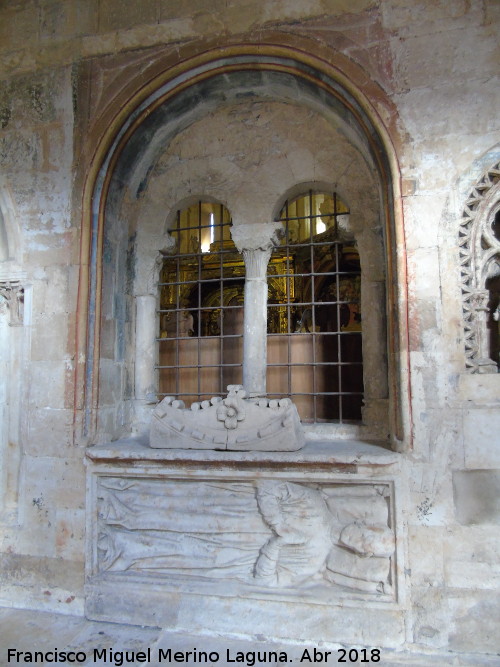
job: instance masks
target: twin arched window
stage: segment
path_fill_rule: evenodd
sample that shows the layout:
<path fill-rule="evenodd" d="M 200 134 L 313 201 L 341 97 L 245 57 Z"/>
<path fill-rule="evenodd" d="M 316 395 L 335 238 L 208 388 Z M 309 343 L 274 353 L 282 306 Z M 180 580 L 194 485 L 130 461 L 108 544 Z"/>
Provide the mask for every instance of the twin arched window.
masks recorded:
<path fill-rule="evenodd" d="M 360 259 L 355 239 L 349 229 L 349 210 L 335 193 L 309 191 L 284 204 L 278 219 L 282 226 L 281 241 L 272 252 L 267 271 L 268 293 L 267 360 L 267 397 L 291 396 L 304 422 L 339 422 L 360 420 L 363 394 L 362 340 Z M 158 356 L 159 397 L 175 394 L 187 403 L 225 394 L 227 385 L 242 383 L 243 298 L 246 266 L 231 237 L 231 215 L 222 204 L 201 201 L 178 212 L 175 226 L 170 232 L 175 242 L 171 253 L 165 254 L 160 276 Z"/>

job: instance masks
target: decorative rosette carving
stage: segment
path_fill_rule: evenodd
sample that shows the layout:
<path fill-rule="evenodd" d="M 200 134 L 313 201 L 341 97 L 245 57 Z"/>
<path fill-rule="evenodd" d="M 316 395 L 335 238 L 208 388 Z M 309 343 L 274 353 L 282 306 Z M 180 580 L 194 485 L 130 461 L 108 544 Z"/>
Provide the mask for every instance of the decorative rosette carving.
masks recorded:
<path fill-rule="evenodd" d="M 228 388 L 229 393 L 227 397 L 221 401 L 217 408 L 217 420 L 224 422 L 225 429 L 236 429 L 239 421 L 244 420 L 246 415 L 244 399 L 247 395 L 245 389 L 240 385 L 229 385 Z"/>

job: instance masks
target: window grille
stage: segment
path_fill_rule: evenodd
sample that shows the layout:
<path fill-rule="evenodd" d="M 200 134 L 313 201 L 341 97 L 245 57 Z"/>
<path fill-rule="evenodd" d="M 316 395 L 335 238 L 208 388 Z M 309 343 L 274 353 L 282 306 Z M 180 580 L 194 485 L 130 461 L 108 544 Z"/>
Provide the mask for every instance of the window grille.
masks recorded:
<path fill-rule="evenodd" d="M 269 397 L 288 395 L 293 399 L 303 422 L 343 422 L 360 420 L 363 394 L 362 341 L 360 303 L 361 281 L 359 255 L 354 238 L 348 229 L 348 209 L 335 194 L 314 193 L 310 192 L 286 203 L 279 216 L 285 231 L 281 245 L 272 254 L 268 267 L 269 298 L 268 303 L 268 356 L 267 389 Z"/>
<path fill-rule="evenodd" d="M 268 267 L 268 340 L 267 395 L 271 398 L 289 396 L 293 399 L 304 422 L 343 422 L 360 420 L 363 392 L 362 345 L 360 304 L 360 262 L 355 240 L 348 228 L 348 209 L 335 194 L 310 192 L 285 204 L 279 218 L 285 228 L 282 243 L 273 251 Z M 171 232 L 175 245 L 172 253 L 165 255 L 160 275 L 158 396 L 174 395 L 188 403 L 226 394 L 226 385 L 242 383 L 244 263 L 231 238 L 231 221 L 229 212 L 224 206 L 206 201 L 178 212 L 175 228 Z"/>
<path fill-rule="evenodd" d="M 171 232 L 175 245 L 173 252 L 165 256 L 160 274 L 159 335 L 158 341 L 159 355 L 157 368 L 159 380 L 159 398 L 173 394 L 188 403 L 207 399 L 216 395 L 226 395 L 226 385 L 242 383 L 242 341 L 244 266 L 243 258 L 236 250 L 230 234 L 231 219 L 229 211 L 222 205 L 201 201 L 177 214 L 176 226 Z"/>

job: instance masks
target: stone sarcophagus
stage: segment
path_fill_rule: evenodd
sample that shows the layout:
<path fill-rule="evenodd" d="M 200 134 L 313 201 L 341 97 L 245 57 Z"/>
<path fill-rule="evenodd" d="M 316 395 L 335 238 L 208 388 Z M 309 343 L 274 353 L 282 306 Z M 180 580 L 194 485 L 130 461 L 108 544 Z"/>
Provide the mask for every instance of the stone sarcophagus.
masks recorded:
<path fill-rule="evenodd" d="M 155 449 L 134 440 L 91 448 L 88 455 L 89 511 L 87 569 L 87 616 L 97 619 L 166 626 L 170 628 L 246 634 L 258 632 L 273 637 L 304 637 L 334 641 L 343 627 L 342 642 L 369 642 L 369 633 L 383 630 L 392 646 L 403 641 L 400 585 L 402 556 L 395 509 L 395 477 L 391 474 L 397 466 L 397 454 L 365 444 L 345 445 L 308 444 L 299 452 L 239 452 Z M 351 622 L 346 624 L 342 611 L 347 605 Z"/>

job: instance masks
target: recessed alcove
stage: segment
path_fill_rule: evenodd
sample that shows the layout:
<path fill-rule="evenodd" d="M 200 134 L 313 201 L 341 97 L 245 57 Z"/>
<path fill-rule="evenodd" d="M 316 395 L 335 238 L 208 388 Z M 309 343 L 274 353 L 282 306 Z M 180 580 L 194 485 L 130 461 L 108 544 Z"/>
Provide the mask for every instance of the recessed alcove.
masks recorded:
<path fill-rule="evenodd" d="M 334 80 L 302 63 L 259 56 L 257 66 L 244 56 L 204 66 L 180 80 L 165 82 L 136 108 L 119 131 L 94 189 L 95 221 L 102 235 L 102 265 L 96 264 L 96 284 L 102 284 L 101 300 L 96 300 L 101 326 L 96 328 L 102 357 L 88 360 L 100 382 L 97 404 L 87 403 L 88 424 L 96 417 L 94 442 L 100 443 L 88 450 L 87 615 L 111 621 L 117 614 L 131 622 L 226 633 L 224 618 L 231 617 L 233 631 L 246 633 L 242 624 L 235 629 L 234 618 L 261 617 L 251 631 L 281 637 L 296 637 L 296 629 L 282 629 L 290 614 L 306 628 L 310 638 L 334 639 L 346 604 L 354 620 L 345 642 L 373 641 L 382 631 L 388 645 L 400 646 L 404 636 L 403 541 L 399 511 L 401 442 L 403 425 L 400 341 L 395 311 L 398 298 L 390 168 L 383 143 L 362 105 Z M 211 389 L 185 373 L 202 369 L 209 343 L 218 346 L 220 323 L 208 317 L 218 303 L 195 284 L 212 279 L 211 260 L 219 261 L 221 276 L 226 272 L 244 292 L 242 354 L 229 361 L 222 346 L 215 367 L 242 365 L 242 386 L 231 384 L 227 400 L 219 383 Z M 238 440 L 238 419 L 251 426 L 237 406 L 240 397 L 293 429 L 297 441 L 273 447 L 271 431 L 257 428 L 254 440 Z M 232 435 L 223 441 L 184 424 L 203 418 L 203 411 Z M 148 440 L 153 418 L 169 420 L 181 438 L 163 445 L 161 428 Z M 229 261 L 215 255 L 217 231 L 209 229 L 216 205 L 228 229 L 217 237 Z M 303 427 L 288 419 L 289 398 L 302 401 Z M 358 356 L 348 360 L 342 337 L 358 341 Z M 170 397 L 165 372 L 180 366 Z M 336 369 L 338 384 L 327 382 L 322 367 Z M 196 239 L 181 240 L 181 220 L 189 235 L 194 228 Z M 183 215 L 199 208 L 195 226 Z M 292 376 L 298 368 L 306 373 L 298 383 Z M 228 296 L 221 285 L 218 298 L 222 304 Z M 279 297 L 279 281 L 289 284 Z M 185 284 L 193 286 L 196 304 Z M 221 419 L 217 405 L 227 406 Z M 189 262 L 199 268 L 189 275 Z M 318 614 L 329 622 L 317 625 Z"/>
<path fill-rule="evenodd" d="M 162 110 L 154 124 L 149 115 L 142 130 L 150 138 L 132 154 L 127 144 L 112 175 L 104 211 L 104 246 L 101 348 L 107 352 L 100 365 L 100 405 L 98 409 L 98 442 L 125 434 L 127 421 L 131 430 L 146 430 L 158 383 L 155 371 L 157 325 L 156 304 L 161 253 L 172 246 L 171 230 L 175 224 L 175 214 L 181 201 L 218 201 L 231 212 L 233 231 L 241 234 L 265 236 L 264 227 L 276 228 L 273 218 L 293 191 L 335 192 L 349 208 L 350 233 L 357 246 L 361 267 L 361 309 L 367 314 L 363 321 L 363 400 L 362 419 L 358 409 L 345 414 L 359 424 L 340 424 L 337 434 L 330 429 L 331 436 L 346 434 L 390 441 L 398 402 L 388 373 L 396 373 L 389 350 L 387 275 L 386 204 L 373 149 L 345 112 L 339 113 L 338 99 L 325 104 L 324 95 L 315 98 L 310 87 L 288 75 L 245 72 L 203 83 L 204 98 L 187 95 L 184 114 L 174 120 L 173 111 Z M 320 432 L 325 433 L 323 422 L 338 420 L 338 408 L 332 409 L 332 417 L 315 418 L 312 412 L 306 421 L 318 421 Z M 175 110 L 180 111 L 180 100 L 175 98 Z M 112 426 L 119 416 L 120 430 Z M 238 92 L 249 86 L 243 99 Z"/>
<path fill-rule="evenodd" d="M 2 617 L 14 651 L 24 620 L 37 625 L 24 642 L 82 650 L 90 661 L 88 629 L 98 620 L 117 629 L 107 639 L 106 655 L 168 648 L 225 654 L 226 646 L 252 652 L 281 646 L 295 663 L 306 649 L 331 656 L 405 663 L 498 661 L 498 488 L 500 464 L 499 281 L 500 142 L 498 109 L 498 2 L 285 2 L 49 1 L 1 2 L 2 99 L 0 103 L 0 502 L 1 547 Z M 177 245 L 177 214 L 188 209 L 197 226 L 200 207 L 202 234 Z M 229 222 L 222 245 L 222 288 L 217 232 L 209 217 L 222 207 Z M 52 644 L 42 612 L 62 612 L 68 620 Z"/>

